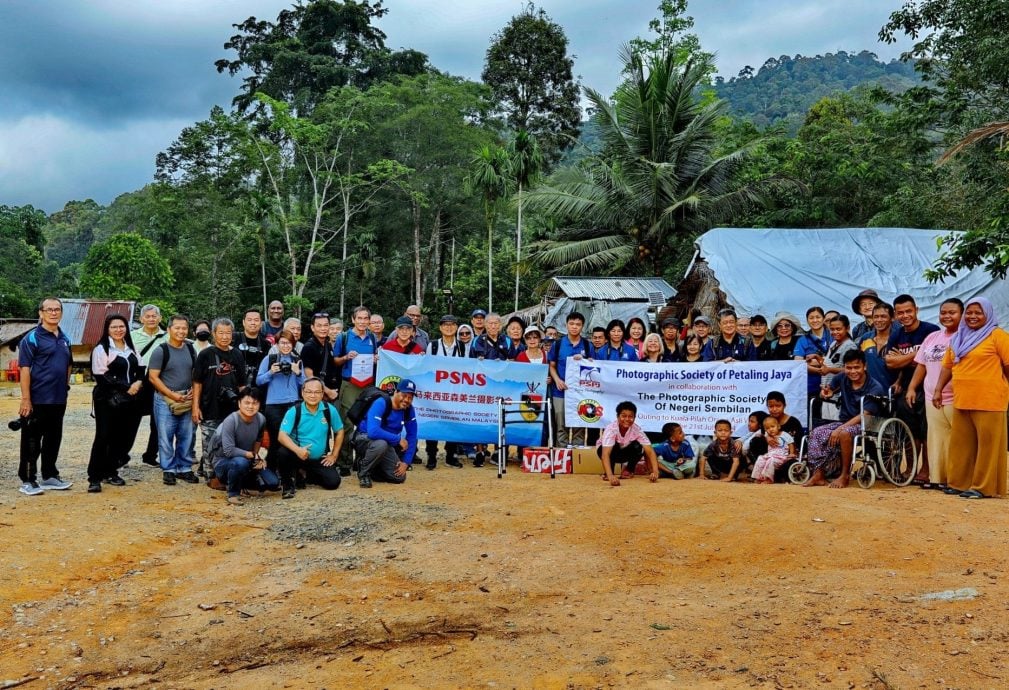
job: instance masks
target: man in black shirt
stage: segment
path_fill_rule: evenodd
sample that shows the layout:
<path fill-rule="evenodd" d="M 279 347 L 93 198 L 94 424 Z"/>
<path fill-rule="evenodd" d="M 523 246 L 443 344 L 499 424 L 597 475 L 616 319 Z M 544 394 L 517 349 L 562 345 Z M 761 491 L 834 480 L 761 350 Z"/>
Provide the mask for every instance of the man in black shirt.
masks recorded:
<path fill-rule="evenodd" d="M 329 314 L 319 312 L 313 315 L 311 327 L 312 337 L 305 344 L 302 349 L 301 356 L 306 378 L 318 377 L 324 382 L 323 401 L 332 403 L 337 399 L 342 377 L 340 368 L 335 362 L 332 354 L 333 350 L 332 343 L 329 337 L 330 331 Z"/>
<path fill-rule="evenodd" d="M 240 351 L 231 347 L 234 325 L 229 318 L 217 318 L 212 326 L 214 343 L 199 353 L 193 373 L 193 398 L 192 417 L 194 424 L 200 426 L 202 438 L 201 464 L 205 471 L 208 479 L 212 478 L 212 459 L 208 453 L 214 433 L 221 422 L 237 409 L 238 394 L 241 389 L 248 387 L 245 377 L 246 363 Z"/>
<path fill-rule="evenodd" d="M 241 377 L 243 385 L 255 386 L 255 378 L 261 362 L 266 355 L 270 348 L 270 344 L 261 332 L 263 321 L 261 311 L 256 308 L 249 308 L 245 313 L 243 320 L 243 331 L 234 340 L 236 348 L 242 353 L 246 366 L 246 370 Z"/>

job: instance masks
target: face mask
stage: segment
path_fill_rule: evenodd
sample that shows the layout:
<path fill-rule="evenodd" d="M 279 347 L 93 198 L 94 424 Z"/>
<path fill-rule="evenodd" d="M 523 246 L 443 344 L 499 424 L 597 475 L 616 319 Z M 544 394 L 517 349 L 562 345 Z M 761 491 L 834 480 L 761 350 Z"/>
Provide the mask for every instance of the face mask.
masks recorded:
<path fill-rule="evenodd" d="M 195 334 L 197 340 L 202 341 L 200 342 L 205 342 L 210 340 L 211 334 L 209 331 L 197 331 Z"/>

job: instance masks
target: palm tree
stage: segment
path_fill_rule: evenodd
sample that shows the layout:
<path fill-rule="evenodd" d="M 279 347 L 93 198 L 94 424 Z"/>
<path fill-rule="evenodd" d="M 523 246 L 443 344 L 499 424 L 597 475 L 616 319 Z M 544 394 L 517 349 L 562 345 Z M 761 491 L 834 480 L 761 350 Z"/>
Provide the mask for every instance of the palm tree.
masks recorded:
<path fill-rule="evenodd" d="M 750 148 L 719 152 L 718 122 L 725 114 L 724 101 L 707 101 L 699 91 L 711 66 L 705 58 L 679 65 L 673 52 L 646 57 L 632 55 L 626 48 L 622 52 L 628 78 L 618 89 L 612 103 L 590 88 L 585 92 L 594 109 L 593 121 L 601 133 L 601 149 L 578 168 L 559 171 L 548 184 L 524 193 L 525 201 L 531 207 L 561 220 L 563 231 L 558 239 L 535 242 L 531 262 L 559 273 L 588 274 L 613 274 L 630 265 L 660 275 L 673 240 L 691 240 L 718 219 L 752 204 L 764 185 L 738 185 L 733 177 Z"/>
<path fill-rule="evenodd" d="M 465 181 L 469 193 L 479 192 L 482 198 L 488 237 L 488 311 L 493 311 L 493 231 L 499 214 L 501 203 L 508 193 L 509 156 L 502 147 L 485 145 L 476 151 L 470 165 L 471 171 Z"/>
<path fill-rule="evenodd" d="M 509 152 L 511 178 L 517 189 L 517 213 L 514 312 L 519 310 L 520 272 L 522 249 L 522 238 L 523 190 L 531 186 L 544 166 L 545 161 L 536 139 L 525 130 L 519 130 L 509 146 Z"/>

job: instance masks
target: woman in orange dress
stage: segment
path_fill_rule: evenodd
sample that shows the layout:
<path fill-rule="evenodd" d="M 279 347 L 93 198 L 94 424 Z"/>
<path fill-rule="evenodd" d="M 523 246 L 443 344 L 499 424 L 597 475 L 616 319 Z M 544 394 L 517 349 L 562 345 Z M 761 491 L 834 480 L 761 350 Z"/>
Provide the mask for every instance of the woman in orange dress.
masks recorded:
<path fill-rule="evenodd" d="M 998 327 L 998 321 L 990 301 L 982 297 L 975 297 L 967 302 L 963 317 L 944 357 L 942 370 L 931 403 L 937 408 L 942 405 L 942 389 L 952 379 L 953 410 L 950 446 L 947 457 L 947 493 L 971 499 L 1005 495 L 1007 486 L 1007 407 L 1009 403 L 1009 334 Z"/>

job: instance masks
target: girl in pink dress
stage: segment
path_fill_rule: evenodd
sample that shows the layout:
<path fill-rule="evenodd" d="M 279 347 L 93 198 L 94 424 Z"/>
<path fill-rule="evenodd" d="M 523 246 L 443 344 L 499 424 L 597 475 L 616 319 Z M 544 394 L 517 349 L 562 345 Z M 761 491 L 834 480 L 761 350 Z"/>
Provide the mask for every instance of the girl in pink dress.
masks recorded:
<path fill-rule="evenodd" d="M 764 419 L 763 425 L 765 438 L 767 442 L 768 451 L 756 460 L 752 474 L 752 479 L 759 483 L 770 484 L 774 482 L 775 471 L 779 468 L 789 459 L 795 457 L 794 439 L 790 435 L 782 431 L 778 421 L 773 417 L 769 416 Z"/>

